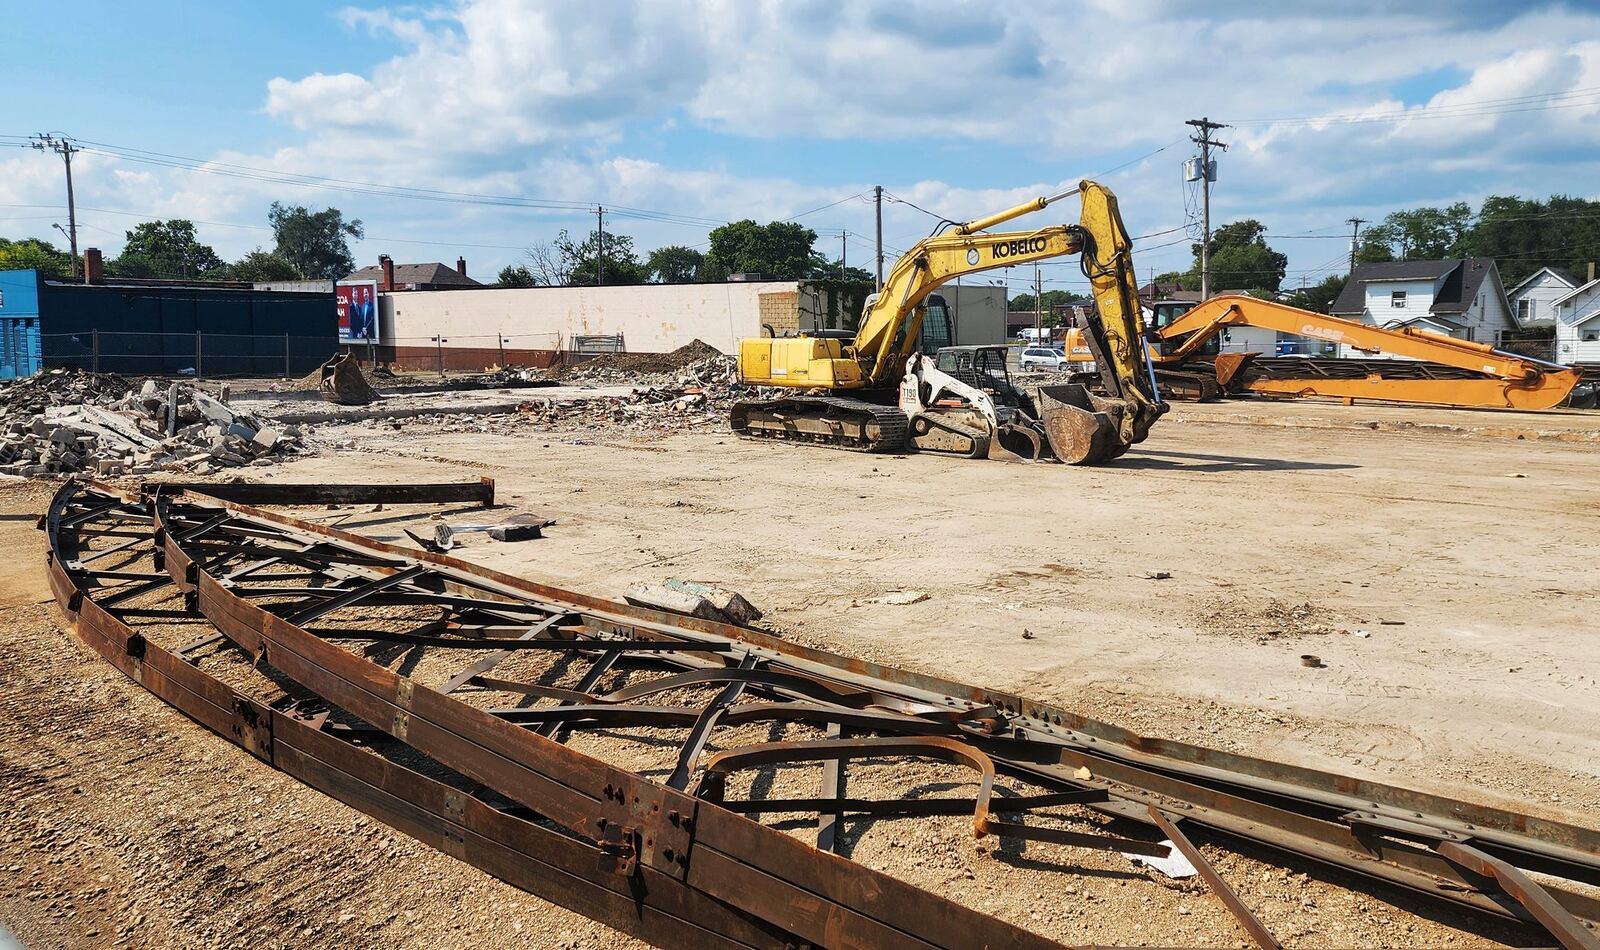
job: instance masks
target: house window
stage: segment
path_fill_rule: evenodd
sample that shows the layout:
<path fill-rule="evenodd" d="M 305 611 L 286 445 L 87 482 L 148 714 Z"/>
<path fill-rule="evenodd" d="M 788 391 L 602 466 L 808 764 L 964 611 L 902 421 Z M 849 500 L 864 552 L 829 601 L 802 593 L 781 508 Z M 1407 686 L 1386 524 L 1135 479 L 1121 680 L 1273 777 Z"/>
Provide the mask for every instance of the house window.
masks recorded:
<path fill-rule="evenodd" d="M 1534 313 L 1534 300 L 1525 298 L 1518 301 L 1517 306 L 1517 318 L 1519 322 L 1526 322 L 1532 318 Z"/>
<path fill-rule="evenodd" d="M 1406 305 L 1407 291 L 1393 291 L 1391 294 L 1391 306 L 1394 308 L 1404 308 Z"/>
<path fill-rule="evenodd" d="M 1585 330 L 1583 337 L 1583 342 L 1600 342 L 1600 331 L 1592 330 Z"/>

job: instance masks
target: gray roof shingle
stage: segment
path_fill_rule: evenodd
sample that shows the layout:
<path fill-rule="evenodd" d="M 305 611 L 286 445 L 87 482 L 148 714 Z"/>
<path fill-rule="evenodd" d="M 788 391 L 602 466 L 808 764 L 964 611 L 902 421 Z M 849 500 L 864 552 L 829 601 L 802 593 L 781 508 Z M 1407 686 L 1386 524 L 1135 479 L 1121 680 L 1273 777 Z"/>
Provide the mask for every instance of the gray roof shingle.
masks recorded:
<path fill-rule="evenodd" d="M 394 281 L 397 286 L 420 285 L 482 286 L 478 281 L 460 274 L 454 268 L 442 263 L 405 264 L 395 263 L 394 268 Z M 350 281 L 383 280 L 382 267 L 375 265 L 361 268 L 344 279 Z"/>

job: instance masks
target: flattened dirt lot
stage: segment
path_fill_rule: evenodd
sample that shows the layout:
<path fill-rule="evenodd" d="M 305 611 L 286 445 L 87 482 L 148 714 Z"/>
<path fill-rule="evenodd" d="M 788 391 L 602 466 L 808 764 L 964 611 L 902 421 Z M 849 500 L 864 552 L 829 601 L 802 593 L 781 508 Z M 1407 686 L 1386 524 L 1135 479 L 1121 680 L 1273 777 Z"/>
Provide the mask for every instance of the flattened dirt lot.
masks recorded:
<path fill-rule="evenodd" d="M 354 446 L 260 472 L 271 481 L 435 481 L 492 475 L 502 502 L 555 517 L 545 540 L 508 545 L 465 534 L 461 557 L 588 593 L 618 597 L 633 582 L 674 577 L 719 581 L 742 590 L 783 634 L 804 643 L 1043 698 L 1145 732 L 1383 780 L 1600 827 L 1600 613 L 1595 573 L 1600 528 L 1600 446 L 1589 418 L 1254 404 L 1179 408 L 1117 465 L 1096 469 L 867 455 L 743 442 L 721 433 L 547 432 L 514 423 L 446 434 L 422 421 L 324 430 Z M 57 627 L 41 572 L 42 540 L 23 516 L 43 510 L 46 489 L 0 494 L 9 557 L 0 568 L 0 598 L 10 636 L 0 651 L 0 921 L 30 946 L 237 944 L 316 946 L 611 946 L 629 941 L 436 854 L 278 775 L 189 723 L 78 649 Z M 1357 899 L 1252 866 L 1239 891 L 1292 945 L 1500 945 L 1372 899 Z M 1099 856 L 1080 889 L 1095 909 L 1062 934 L 1103 942 L 1237 943 L 1243 937 L 1205 894 L 1115 878 Z M 392 523 L 365 530 L 388 541 L 403 538 Z M 1539 437 L 1554 424 L 1573 437 Z"/>

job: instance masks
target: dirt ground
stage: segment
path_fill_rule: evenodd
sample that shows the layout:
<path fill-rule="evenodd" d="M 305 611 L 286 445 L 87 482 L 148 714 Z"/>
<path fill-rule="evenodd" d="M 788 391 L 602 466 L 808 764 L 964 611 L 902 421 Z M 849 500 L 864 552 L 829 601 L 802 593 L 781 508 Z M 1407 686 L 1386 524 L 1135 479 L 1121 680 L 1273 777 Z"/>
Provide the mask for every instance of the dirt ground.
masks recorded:
<path fill-rule="evenodd" d="M 1600 795 L 1600 639 L 1594 578 L 1600 482 L 1594 416 L 1503 414 L 1255 403 L 1181 407 L 1117 465 L 1095 469 L 876 456 L 743 442 L 723 433 L 546 433 L 517 420 L 444 433 L 423 421 L 324 428 L 343 448 L 259 472 L 264 479 L 307 482 L 440 480 L 491 474 L 505 503 L 556 518 L 543 541 L 504 545 L 467 533 L 461 557 L 588 593 L 618 597 L 630 583 L 672 577 L 719 581 L 742 590 L 787 637 L 843 652 L 1039 697 L 1148 733 L 1348 772 L 1596 827 Z M 281 776 L 191 724 L 77 647 L 59 630 L 42 576 L 42 537 L 30 526 L 48 491 L 36 486 L 0 494 L 0 536 L 15 555 L 0 564 L 0 601 L 11 635 L 0 646 L 0 790 L 8 804 L 0 834 L 0 921 L 29 946 L 235 944 L 318 946 L 626 946 L 627 940 L 433 852 Z M 1244 937 L 1204 891 L 1129 873 L 1123 858 L 1091 856 L 1069 891 L 1039 871 L 1019 888 L 971 839 L 899 856 L 890 824 L 861 832 L 857 858 L 1075 941 L 1236 945 Z M 1240 858 L 1218 862 L 1251 905 L 1293 946 L 1499 946 L 1430 918 Z M 367 533 L 401 540 L 394 524 Z"/>

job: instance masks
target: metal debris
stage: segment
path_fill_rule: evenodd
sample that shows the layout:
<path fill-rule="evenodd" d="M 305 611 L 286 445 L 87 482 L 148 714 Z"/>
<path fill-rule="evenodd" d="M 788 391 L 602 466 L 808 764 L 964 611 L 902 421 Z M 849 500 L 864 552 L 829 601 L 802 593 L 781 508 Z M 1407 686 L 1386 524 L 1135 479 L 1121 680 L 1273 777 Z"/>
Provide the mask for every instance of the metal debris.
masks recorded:
<path fill-rule="evenodd" d="M 1600 901 L 1563 882 L 1600 886 L 1600 832 L 1372 781 L 1148 737 L 1022 697 L 810 649 L 758 631 L 592 598 L 192 492 L 132 497 L 69 481 L 48 511 L 51 585 L 77 636 L 144 687 L 263 761 L 497 876 L 660 946 L 1057 947 L 1053 940 L 816 848 L 754 816 L 816 813 L 819 845 L 832 849 L 839 820 L 968 815 L 972 835 L 1008 837 L 1029 847 L 1088 848 L 1159 857 L 1182 853 L 1259 946 L 1277 945 L 1192 841 L 1228 848 L 1242 841 L 1256 861 L 1279 856 L 1302 871 L 1335 868 L 1334 883 L 1363 882 L 1373 896 L 1483 912 L 1459 915 L 1463 928 L 1493 916 L 1538 925 L 1569 946 L 1591 947 Z M 952 793 L 867 800 L 844 794 L 849 762 L 908 758 L 966 769 Z M 564 737 L 581 733 L 627 743 L 640 730 L 650 734 L 622 756 L 641 756 L 673 731 L 676 765 L 661 782 L 567 745 Z M 798 799 L 739 794 L 732 773 L 818 763 L 821 795 Z M 747 722 L 782 726 L 817 738 L 711 747 Z M 451 675 L 398 674 L 376 658 L 425 655 L 461 659 Z M 159 642 L 150 624 L 201 616 L 214 632 L 179 647 Z M 322 487 L 355 505 L 384 500 L 355 486 Z M 212 671 L 256 672 L 258 688 L 226 686 Z M 1024 789 L 995 797 L 999 780 Z"/>

